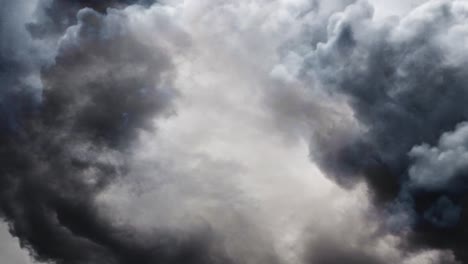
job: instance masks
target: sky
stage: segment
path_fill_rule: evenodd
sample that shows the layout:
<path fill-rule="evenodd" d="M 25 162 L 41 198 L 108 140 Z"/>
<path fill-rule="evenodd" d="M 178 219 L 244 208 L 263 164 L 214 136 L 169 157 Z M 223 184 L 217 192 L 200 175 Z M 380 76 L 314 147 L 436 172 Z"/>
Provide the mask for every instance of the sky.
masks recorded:
<path fill-rule="evenodd" d="M 368 1 L 374 6 L 375 10 L 375 17 L 380 18 L 384 18 L 390 16 L 403 16 L 414 9 L 423 4 L 429 1 L 427 0 L 420 0 L 398 1 L 373 0 Z"/>
<path fill-rule="evenodd" d="M 199 0 L 108 0 L 0 0 L 0 263 L 25 264 L 128 264 L 132 263 L 203 264 L 391 264 L 468 264 L 468 210 L 468 90 L 467 83 L 468 2 L 462 0 L 394 1 L 372 0 Z"/>

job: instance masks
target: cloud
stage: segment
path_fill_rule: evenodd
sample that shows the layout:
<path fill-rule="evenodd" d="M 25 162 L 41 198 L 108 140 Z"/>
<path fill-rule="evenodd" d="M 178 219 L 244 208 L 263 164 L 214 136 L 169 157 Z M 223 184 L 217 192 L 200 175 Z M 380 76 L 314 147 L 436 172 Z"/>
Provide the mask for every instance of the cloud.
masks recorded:
<path fill-rule="evenodd" d="M 53 260 L 59 263 L 127 263 L 135 261 L 154 261 L 159 258 L 178 262 L 187 257 L 195 263 L 205 257 L 196 255 L 212 240 L 204 233 L 189 235 L 185 241 L 199 241 L 185 245 L 182 240 L 177 247 L 170 240 L 172 236 L 162 234 L 161 237 L 168 237 L 171 250 L 181 250 L 173 258 L 163 243 L 147 241 L 144 245 L 124 235 L 125 230 L 118 231 L 103 220 L 94 204 L 95 196 L 114 179 L 124 175 L 126 151 L 139 130 L 152 128 L 150 120 L 159 114 L 170 113 L 171 98 L 176 95 L 171 91 L 171 60 L 157 43 L 146 44 L 132 32 L 127 12 L 139 12 L 143 10 L 137 8 L 133 10 L 108 10 L 108 14 L 101 14 L 89 8 L 80 10 L 77 15 L 77 25 L 68 28 L 58 42 L 54 63 L 41 68 L 42 102 L 36 109 L 21 112 L 21 127 L 10 131 L 1 137 L 1 151 L 3 157 L 1 191 L 2 200 L 1 205 L 3 215 L 10 223 L 14 234 L 19 237 L 22 245 L 30 249 L 37 259 L 45 261 Z"/>
<path fill-rule="evenodd" d="M 374 8 L 365 1 L 339 0 L 334 1 L 264 0 L 231 2 L 214 0 L 192 1 L 49 1 L 30 3 L 19 1 L 4 10 L 21 11 L 22 16 L 5 16 L 6 25 L 1 34 L 13 40 L 0 48 L 2 67 L 12 70 L 0 72 L 6 88 L 2 90 L 0 146 L 1 163 L 0 170 L 0 212 L 21 244 L 36 260 L 55 263 L 272 263 L 454 263 L 464 260 L 464 198 L 465 91 L 464 56 L 466 5 L 460 1 L 432 1 L 398 18 L 374 17 Z"/>
<path fill-rule="evenodd" d="M 28 256 L 28 252 L 20 248 L 18 240 L 16 238 L 12 237 L 8 230 L 8 226 L 3 222 L 0 226 L 0 251 L 3 260 L 13 264 L 29 264 L 34 263 L 30 256 Z"/>
<path fill-rule="evenodd" d="M 442 134 L 437 147 L 431 147 L 426 144 L 413 147 L 409 153 L 410 158 L 414 161 L 409 169 L 409 175 L 411 183 L 417 187 L 432 190 L 441 190 L 459 192 L 463 192 L 463 176 L 466 169 L 465 161 L 466 133 L 466 124 L 462 123 L 457 126 L 456 131 Z M 456 190 L 460 188 L 462 190 Z"/>
<path fill-rule="evenodd" d="M 372 6 L 363 1 L 359 1 L 331 15 L 328 23 L 326 40 L 309 46 L 310 50 L 305 52 L 302 44 L 296 46 L 294 53 L 300 56 L 303 66 L 294 76 L 301 83 L 310 87 L 309 94 L 320 100 L 312 100 L 296 114 L 288 115 L 293 118 L 312 112 L 319 116 L 308 129 L 311 136 L 311 156 L 325 172 L 343 186 L 350 186 L 361 179 L 369 185 L 375 204 L 384 210 L 401 206 L 409 219 L 406 227 L 415 232 L 415 237 L 425 236 L 416 243 L 454 249 L 459 260 L 466 261 L 460 245 L 464 239 L 462 234 L 451 240 L 440 233 L 463 229 L 464 220 L 458 217 L 465 211 L 464 184 L 462 126 L 467 117 L 465 106 L 466 58 L 463 54 L 465 34 L 463 28 L 467 18 L 467 5 L 462 1 L 431 1 L 413 10 L 400 18 L 376 19 Z M 339 115 L 342 119 L 332 116 L 323 102 L 331 103 L 337 109 L 350 109 Z M 451 132 L 458 125 L 455 132 Z"/>

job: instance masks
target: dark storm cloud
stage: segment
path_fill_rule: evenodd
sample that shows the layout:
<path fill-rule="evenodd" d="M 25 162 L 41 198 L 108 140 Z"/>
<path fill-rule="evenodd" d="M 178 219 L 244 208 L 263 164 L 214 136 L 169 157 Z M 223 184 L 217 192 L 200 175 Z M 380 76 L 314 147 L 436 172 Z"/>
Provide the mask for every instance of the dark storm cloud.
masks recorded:
<path fill-rule="evenodd" d="M 154 1 L 49 0 L 36 2 L 6 1 L 1 13 L 0 81 L 0 214 L 8 223 L 12 232 L 37 260 L 66 264 L 195 263 L 248 263 L 250 257 L 258 254 L 263 245 L 245 243 L 246 250 L 239 254 L 225 249 L 222 235 L 231 232 L 240 237 L 257 237 L 256 233 L 241 227 L 219 234 L 208 226 L 176 230 L 141 230 L 109 218 L 95 200 L 112 184 L 139 171 L 132 167 L 133 148 L 140 132 L 157 130 L 154 121 L 174 113 L 173 99 L 179 95 L 172 88 L 176 65 L 170 56 L 180 41 L 187 45 L 186 35 L 168 20 L 172 13 L 152 20 L 151 30 L 141 28 L 138 13 L 131 17 L 131 12 L 147 12 Z M 373 21 L 371 8 L 363 2 L 337 1 L 314 1 L 307 10 L 299 14 L 298 19 L 309 20 L 299 34 L 305 34 L 306 45 L 299 39 L 288 39 L 283 47 L 301 46 L 294 62 L 305 60 L 299 75 L 307 82 L 279 81 L 270 100 L 291 126 L 299 119 L 302 126 L 298 130 L 312 129 L 311 155 L 328 175 L 346 187 L 363 179 L 370 187 L 376 205 L 393 220 L 388 222 L 393 230 L 411 230 L 400 240 L 403 254 L 393 259 L 405 259 L 404 254 L 430 247 L 453 250 L 460 261 L 468 262 L 467 206 L 467 151 L 468 83 L 466 50 L 468 7 L 460 1 L 436 1 L 400 20 Z M 374 264 L 391 263 L 372 243 L 382 242 L 386 234 L 379 226 L 362 236 L 350 232 L 348 240 L 339 241 L 340 234 L 333 229 L 327 236 L 305 246 L 304 263 L 319 264 L 351 263 Z M 266 246 L 267 257 L 253 258 L 263 263 L 282 263 L 275 253 L 277 240 Z M 304 88 L 309 80 L 316 82 L 322 100 L 319 104 Z M 345 102 L 353 112 L 343 118 L 347 110 L 335 106 Z M 372 220 L 359 219 L 362 230 Z M 435 263 L 452 263 L 452 259 L 442 258 Z M 233 10 L 233 15 L 242 17 L 244 11 Z M 279 80 L 288 74 L 278 69 Z"/>
<path fill-rule="evenodd" d="M 383 264 L 387 263 L 378 257 L 361 250 L 358 248 L 351 248 L 350 246 L 339 243 L 336 241 L 332 241 L 326 238 L 322 238 L 318 244 L 312 246 L 311 250 L 306 253 L 306 258 L 305 263 L 316 264 L 340 264 L 344 263 L 351 264 Z"/>
<path fill-rule="evenodd" d="M 305 59 L 303 75 L 317 80 L 331 97 L 344 97 L 351 108 L 360 129 L 342 127 L 335 137 L 324 136 L 328 133 L 316 128 L 311 150 L 314 158 L 329 175 L 341 183 L 347 183 L 356 177 L 364 179 L 370 187 L 377 205 L 401 204 L 412 218 L 409 223 L 414 223 L 415 241 L 424 245 L 453 249 L 457 257 L 464 262 L 468 261 L 466 251 L 468 240 L 466 215 L 468 206 L 467 202 L 466 131 L 464 121 L 468 120 L 468 61 L 465 44 L 468 34 L 463 29 L 468 21 L 468 6 L 462 1 L 432 1 L 400 20 L 396 19 L 377 21 L 372 19 L 372 8 L 363 2 L 359 2 L 346 8 L 344 12 L 333 15 L 328 26 L 328 39 L 316 47 Z"/>
<path fill-rule="evenodd" d="M 106 1 L 98 0 L 54 0 L 50 1 L 39 1 L 39 8 L 35 11 L 39 21 L 28 23 L 26 26 L 33 37 L 40 38 L 44 38 L 51 35 L 61 35 L 68 27 L 77 23 L 77 19 L 76 15 L 79 10 L 85 8 L 90 8 L 101 13 L 106 13 L 108 8 L 123 8 L 130 5 L 136 4 L 144 6 L 149 6 L 157 1 L 153 0 L 104 0 Z"/>
<path fill-rule="evenodd" d="M 131 145 L 139 130 L 153 128 L 153 118 L 172 112 L 171 100 L 175 95 L 171 88 L 172 64 L 164 49 L 142 43 L 130 30 L 125 13 L 110 9 L 106 15 L 89 8 L 81 9 L 76 15 L 76 26 L 60 25 L 63 19 L 72 17 L 72 13 L 85 6 L 102 9 L 102 1 L 53 1 L 51 8 L 56 8 L 57 13 L 46 11 L 47 19 L 28 26 L 30 30 L 38 30 L 45 25 L 49 31 L 51 23 L 57 27 L 49 32 L 36 32 L 35 38 L 53 38 L 54 34 L 64 33 L 60 40 L 53 63 L 35 65 L 40 71 L 40 85 L 39 102 L 33 105 L 25 100 L 33 96 L 23 96 L 29 89 L 19 90 L 15 88 L 29 68 L 27 61 L 6 54 L 14 45 L 2 47 L 3 84 L 2 95 L 11 90 L 11 94 L 2 106 L 2 124 L 18 124 L 3 130 L 0 135 L 0 212 L 8 222 L 13 234 L 18 237 L 22 246 L 28 248 L 37 260 L 68 264 L 73 263 L 230 263 L 222 250 L 220 243 L 209 228 L 187 232 L 174 232 L 156 231 L 144 234 L 125 226 L 119 226 L 101 214 L 95 204 L 95 197 L 112 181 L 119 177 L 126 177 L 126 159 Z M 25 103 L 27 107 L 19 110 L 10 107 L 18 107 L 17 102 Z M 63 6 L 75 4 L 70 11 Z"/>
<path fill-rule="evenodd" d="M 0 133 L 3 133 L 18 126 L 17 119 L 17 114 L 24 109 L 31 108 L 37 101 L 41 86 L 38 72 L 38 68 L 47 58 L 39 53 L 40 48 L 32 40 L 24 26 L 28 22 L 28 17 L 30 10 L 35 8 L 35 1 L 1 1 L 2 7 L 0 10 L 0 81 L 1 85 L 0 94 Z"/>

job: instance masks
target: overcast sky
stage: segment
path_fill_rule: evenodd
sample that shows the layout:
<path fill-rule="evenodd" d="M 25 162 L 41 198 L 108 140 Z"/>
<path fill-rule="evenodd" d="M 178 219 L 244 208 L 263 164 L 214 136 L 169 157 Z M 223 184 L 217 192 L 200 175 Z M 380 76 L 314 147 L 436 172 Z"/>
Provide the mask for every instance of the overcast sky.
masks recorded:
<path fill-rule="evenodd" d="M 368 1 L 374 6 L 376 14 L 375 15 L 379 17 L 383 17 L 395 15 L 399 16 L 403 15 L 412 10 L 418 6 L 428 1 L 429 0 L 419 0 L 397 1 L 374 0 L 373 0 Z"/>
<path fill-rule="evenodd" d="M 0 217 L 0 263 L 17 264 L 44 263 L 71 264 L 189 263 L 198 264 L 239 263 L 298 264 L 440 264 L 468 263 L 466 225 L 466 180 L 468 149 L 468 93 L 467 84 L 468 3 L 462 0 L 403 1 L 305 0 L 212 0 L 118 1 L 0 0 L 0 144 Z"/>

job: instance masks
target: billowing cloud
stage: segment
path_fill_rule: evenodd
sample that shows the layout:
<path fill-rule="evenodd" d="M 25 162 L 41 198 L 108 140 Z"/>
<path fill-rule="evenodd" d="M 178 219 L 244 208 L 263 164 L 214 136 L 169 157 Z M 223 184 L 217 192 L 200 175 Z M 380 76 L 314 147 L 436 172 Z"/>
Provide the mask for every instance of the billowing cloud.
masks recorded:
<path fill-rule="evenodd" d="M 462 1 L 430 1 L 419 7 L 395 3 L 400 16 L 386 17 L 379 1 L 334 0 L 330 1 L 283 0 L 227 1 L 210 0 L 194 1 L 74 1 L 42 0 L 5 3 L 0 34 L 5 40 L 0 48 L 0 128 L 0 214 L 21 246 L 37 261 L 62 264 L 193 263 L 247 263 L 308 264 L 467 263 L 464 252 L 468 237 L 464 234 L 465 226 L 466 122 L 465 25 L 468 15 L 468 6 Z"/>
<path fill-rule="evenodd" d="M 325 102 L 335 101 L 348 111 L 348 115 L 342 115 L 344 122 L 328 117 L 330 111 L 318 115 L 334 124 L 331 130 L 317 123 L 311 128 L 312 134 L 311 155 L 329 175 L 344 186 L 361 179 L 367 183 L 377 205 L 385 211 L 396 212 L 402 210 L 406 220 L 388 222 L 396 229 L 411 229 L 418 245 L 427 245 L 454 249 L 459 260 L 466 261 L 463 251 L 465 238 L 461 233 L 464 229 L 465 193 L 463 156 L 464 152 L 463 123 L 466 119 L 466 57 L 463 52 L 466 35 L 463 30 L 467 17 L 467 4 L 463 1 L 430 1 L 400 18 L 378 19 L 373 16 L 373 8 L 367 2 L 359 1 L 330 16 L 327 26 L 327 39 L 301 55 L 302 68 L 296 76 L 304 82 L 309 82 L 319 94 L 325 94 Z M 319 101 L 310 103 L 317 106 L 324 103 Z M 302 46 L 295 54 L 302 52 Z M 447 233 L 458 235 L 441 235 Z"/>
<path fill-rule="evenodd" d="M 77 14 L 77 24 L 68 28 L 58 40 L 56 55 L 52 64 L 41 67 L 42 92 L 39 104 L 33 109 L 19 112 L 21 123 L 5 132 L 1 139 L 2 166 L 1 205 L 4 216 L 11 222 L 12 229 L 24 246 L 28 247 L 39 260 L 54 260 L 60 263 L 101 263 L 105 262 L 128 263 L 135 261 L 153 262 L 157 259 L 177 259 L 182 256 L 171 257 L 163 243 L 147 241 L 144 246 L 104 222 L 94 204 L 95 195 L 113 180 L 125 174 L 127 150 L 138 130 L 151 129 L 151 119 L 170 111 L 171 100 L 175 95 L 171 88 L 171 60 L 164 50 L 163 43 L 146 43 L 134 33 L 128 13 L 144 11 L 137 8 L 125 11 L 111 10 L 105 15 L 88 8 L 80 10 Z M 193 249 L 180 243 L 180 250 L 191 256 Z M 195 236 L 190 239 L 200 240 L 200 248 L 204 240 Z"/>

